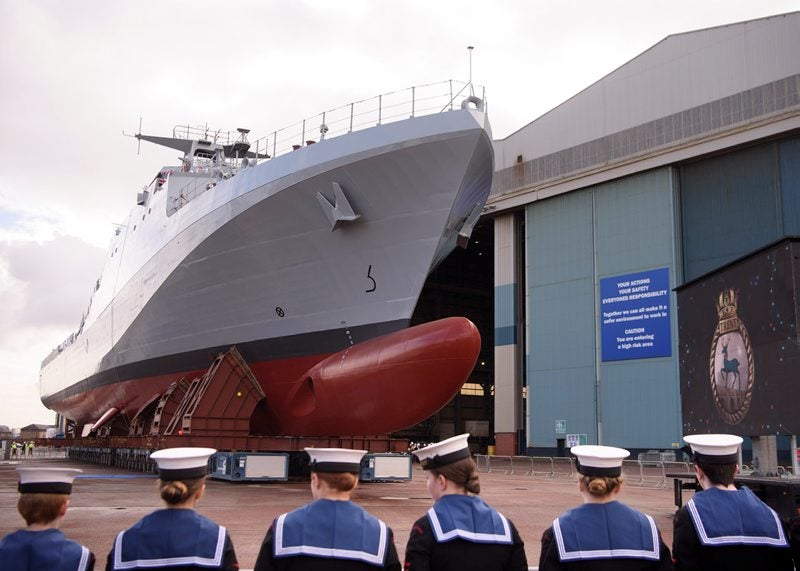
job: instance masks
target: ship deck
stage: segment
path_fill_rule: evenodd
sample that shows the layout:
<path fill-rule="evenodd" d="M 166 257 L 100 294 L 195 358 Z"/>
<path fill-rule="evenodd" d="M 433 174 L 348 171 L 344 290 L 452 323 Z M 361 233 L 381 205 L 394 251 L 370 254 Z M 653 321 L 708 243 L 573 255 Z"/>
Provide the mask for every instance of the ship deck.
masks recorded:
<path fill-rule="evenodd" d="M 88 546 L 99 560 L 96 568 L 102 569 L 116 533 L 162 505 L 154 486 L 156 476 L 107 467 L 80 463 L 61 458 L 35 458 L 22 461 L 0 461 L 0 537 L 25 525 L 16 510 L 17 494 L 16 466 L 55 464 L 62 467 L 78 467 L 84 471 L 81 479 L 76 480 L 68 513 L 61 528 L 67 536 Z M 209 479 L 205 496 L 198 505 L 198 511 L 228 528 L 242 569 L 252 569 L 262 540 L 272 519 L 311 500 L 308 481 L 244 483 Z M 529 566 L 534 567 L 538 564 L 541 534 L 561 512 L 580 503 L 576 481 L 563 478 L 545 478 L 497 473 L 480 473 L 482 497 L 514 522 L 524 540 Z M 363 481 L 356 490 L 355 501 L 386 522 L 394 531 L 396 545 L 402 562 L 412 523 L 424 514 L 431 504 L 421 469 L 415 464 L 411 481 L 384 483 Z M 627 485 L 621 491 L 622 501 L 653 516 L 668 546 L 672 543 L 673 492 L 671 487 L 651 488 Z"/>

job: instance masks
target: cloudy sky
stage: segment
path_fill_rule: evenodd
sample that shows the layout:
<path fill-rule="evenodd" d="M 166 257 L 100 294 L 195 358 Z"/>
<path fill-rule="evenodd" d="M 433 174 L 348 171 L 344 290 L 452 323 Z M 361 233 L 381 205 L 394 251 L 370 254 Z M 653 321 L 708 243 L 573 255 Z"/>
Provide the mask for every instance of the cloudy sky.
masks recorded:
<path fill-rule="evenodd" d="M 250 127 L 256 138 L 326 109 L 406 87 L 450 79 L 467 80 L 469 73 L 467 45 L 472 45 L 472 80 L 486 87 L 495 138 L 504 138 L 669 35 L 797 10 L 798 0 L 497 0 L 493 2 L 466 0 L 157 0 L 112 3 L 107 0 L 0 0 L 0 423 L 17 427 L 33 423 L 51 423 L 55 416 L 38 401 L 38 372 L 41 360 L 78 325 L 99 273 L 114 223 L 124 219 L 138 192 L 164 164 L 176 164 L 177 152 L 145 144 L 138 156 L 136 142 L 121 133 L 135 133 L 142 117 L 144 133 L 168 135 L 175 124 L 206 124 L 218 128 Z"/>

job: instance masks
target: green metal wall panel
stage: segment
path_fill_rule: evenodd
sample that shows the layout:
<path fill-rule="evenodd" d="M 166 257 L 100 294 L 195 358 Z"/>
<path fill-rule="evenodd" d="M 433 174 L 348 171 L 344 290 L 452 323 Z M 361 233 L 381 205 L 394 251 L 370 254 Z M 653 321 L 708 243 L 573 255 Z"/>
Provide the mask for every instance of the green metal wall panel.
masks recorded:
<path fill-rule="evenodd" d="M 528 341 L 527 360 L 528 398 L 531 407 L 528 440 L 530 445 L 540 447 L 556 447 L 554 423 L 556 419 L 567 420 L 568 427 L 595 427 L 595 395 L 594 388 L 595 366 L 593 257 L 592 252 L 592 193 L 580 191 L 535 204 L 526 209 L 526 269 Z"/>
<path fill-rule="evenodd" d="M 529 354 L 535 357 L 531 361 L 531 370 L 553 370 L 573 367 L 594 366 L 595 358 L 594 313 L 594 286 L 591 278 L 581 279 L 529 289 L 528 299 L 529 313 Z"/>
<path fill-rule="evenodd" d="M 591 192 L 577 191 L 531 205 L 527 212 L 526 230 L 527 250 L 527 282 L 529 287 L 536 287 L 546 284 L 560 283 L 592 276 L 592 201 Z"/>
<path fill-rule="evenodd" d="M 587 434 L 589 442 L 597 442 L 595 417 L 594 380 L 594 365 L 590 367 L 576 367 L 557 369 L 546 371 L 531 371 L 528 376 L 529 388 L 529 402 L 531 387 L 536 387 L 536 394 L 533 399 L 540 399 L 540 405 L 535 410 L 531 418 L 532 432 L 528 438 L 529 446 L 544 448 L 557 448 L 557 437 L 564 438 L 563 434 L 557 436 L 555 430 L 555 420 L 566 420 L 566 428 L 569 433 Z"/>
<path fill-rule="evenodd" d="M 779 161 L 780 165 L 779 176 L 784 227 L 784 236 L 800 235 L 800 137 L 779 142 Z"/>
<path fill-rule="evenodd" d="M 595 225 L 598 278 L 668 267 L 671 287 L 676 285 L 674 261 L 675 251 L 672 174 L 670 169 L 659 169 L 603 185 L 595 189 Z M 670 293 L 672 357 L 603 362 L 599 366 L 600 419 L 604 444 L 635 448 L 667 448 L 680 436 L 681 425 L 677 349 L 677 321 L 675 293 Z"/>
<path fill-rule="evenodd" d="M 773 142 L 697 162 L 681 167 L 680 174 L 684 269 L 686 282 L 696 278 L 754 250 L 778 239 L 782 234 L 777 169 L 777 147 Z"/>
<path fill-rule="evenodd" d="M 682 425 L 680 411 L 681 407 L 677 357 L 648 359 L 604 363 L 601 368 L 601 415 L 604 443 L 628 448 L 651 449 L 666 449 L 681 441 Z M 673 330 L 673 341 L 677 336 Z"/>
<path fill-rule="evenodd" d="M 672 314 L 672 357 L 601 363 L 599 353 L 598 281 L 604 277 L 668 267 L 671 287 L 675 285 L 675 244 L 672 169 L 665 168 L 532 204 L 527 208 L 526 233 L 528 336 L 527 369 L 529 404 L 529 445 L 538 448 L 555 447 L 554 420 L 567 420 L 567 432 L 589 434 L 589 441 L 636 448 L 668 448 L 675 442 L 681 427 L 677 360 L 674 353 L 677 346 L 674 295 L 670 294 Z"/>
<path fill-rule="evenodd" d="M 674 220 L 672 211 L 671 178 L 670 169 L 661 169 L 604 185 L 596 189 L 595 198 L 596 241 L 598 272 L 601 277 L 660 267 L 667 267 L 672 264 L 674 252 Z"/>

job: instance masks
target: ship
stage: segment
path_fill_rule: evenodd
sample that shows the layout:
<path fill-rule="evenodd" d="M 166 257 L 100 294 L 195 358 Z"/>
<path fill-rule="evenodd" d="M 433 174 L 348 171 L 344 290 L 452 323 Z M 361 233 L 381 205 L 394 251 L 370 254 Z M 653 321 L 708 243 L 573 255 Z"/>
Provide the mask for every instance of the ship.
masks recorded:
<path fill-rule="evenodd" d="M 469 320 L 455 317 L 409 326 L 427 275 L 457 247 L 466 245 L 490 191 L 494 166 L 493 146 L 484 95 L 471 84 L 449 81 L 386 94 L 325 112 L 251 142 L 250 130 L 215 131 L 207 126 L 176 126 L 169 138 L 136 132 L 135 139 L 180 151 L 179 163 L 159 168 L 152 181 L 139 192 L 128 217 L 115 227 L 104 266 L 78 329 L 44 359 L 40 372 L 41 401 L 89 434 L 117 417 L 129 423 L 164 399 L 177 382 L 203 375 L 213 357 L 235 347 L 257 384 L 258 413 L 252 412 L 248 429 L 254 434 L 315 436 L 386 434 L 417 424 L 443 407 L 469 378 L 480 349 L 480 334 Z"/>

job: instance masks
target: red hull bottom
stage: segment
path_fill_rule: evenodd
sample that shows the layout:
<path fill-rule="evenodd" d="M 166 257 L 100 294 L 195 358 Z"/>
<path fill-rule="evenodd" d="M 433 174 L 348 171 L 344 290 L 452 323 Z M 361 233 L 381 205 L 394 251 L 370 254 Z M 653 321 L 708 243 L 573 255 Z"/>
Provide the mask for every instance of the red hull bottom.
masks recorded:
<path fill-rule="evenodd" d="M 336 353 L 248 363 L 265 394 L 265 412 L 249 424 L 252 432 L 269 435 L 313 436 L 386 434 L 418 423 L 441 409 L 457 392 L 470 375 L 480 351 L 480 336 L 475 325 L 465 318 L 448 318 L 409 328 L 360 343 Z M 116 408 L 130 420 L 180 378 L 192 379 L 205 373 L 201 370 L 136 379 L 95 388 L 60 401 L 54 408 L 66 416 L 83 424 L 96 422 L 104 412 Z"/>

